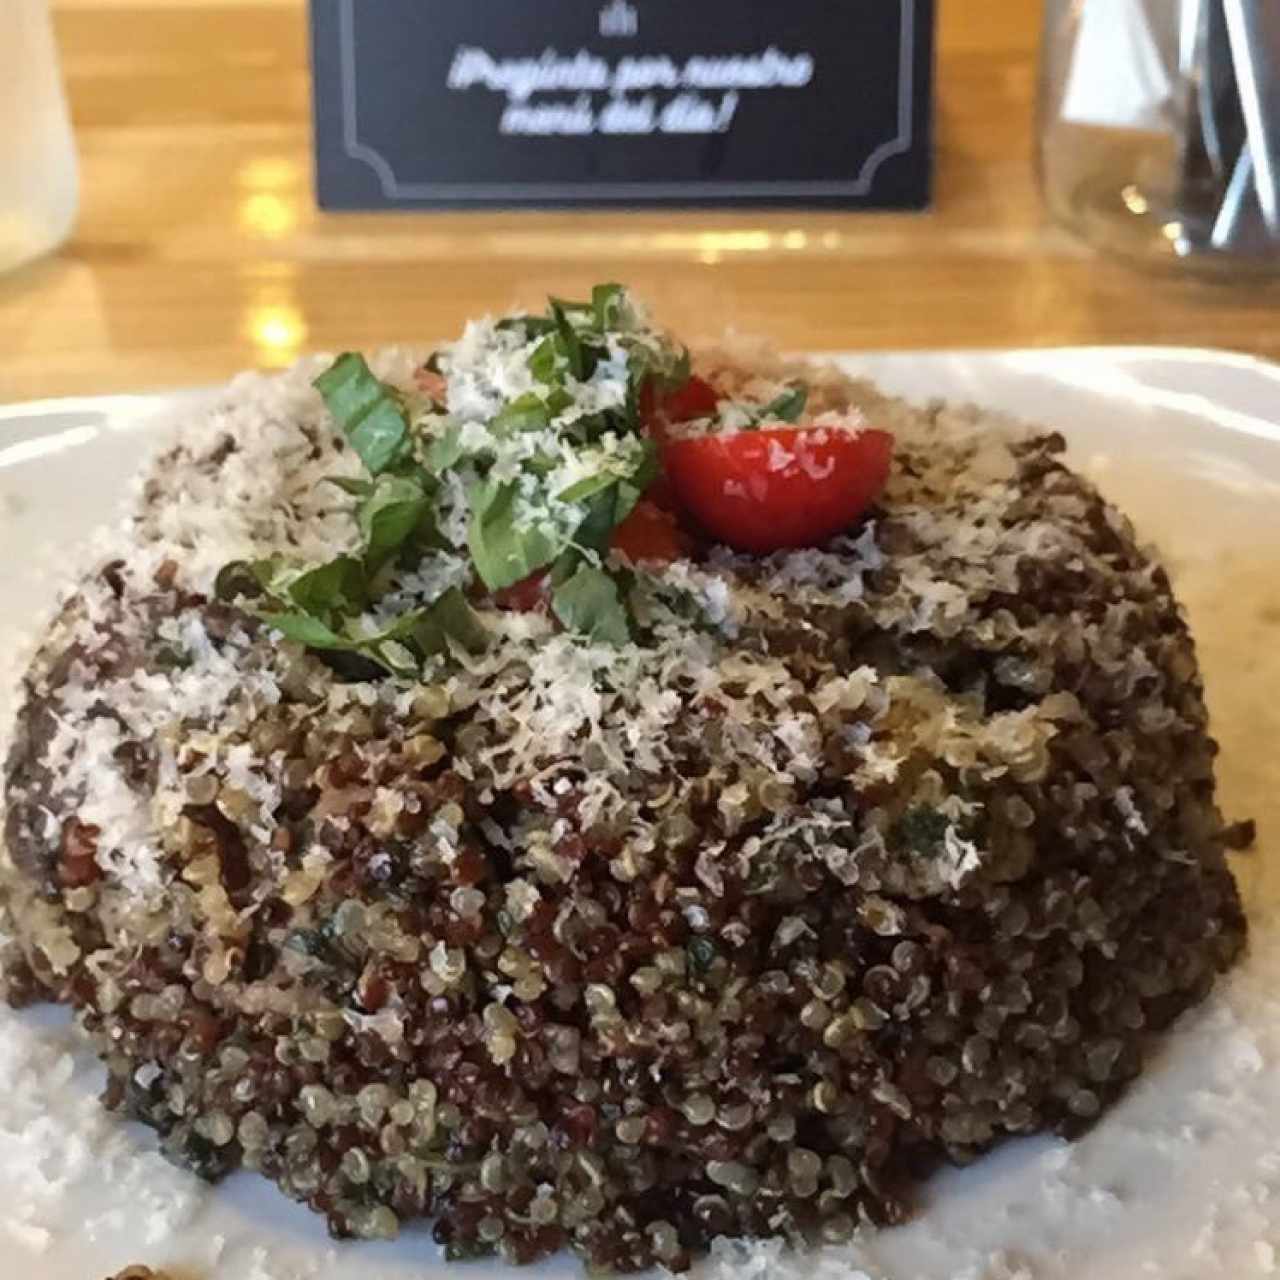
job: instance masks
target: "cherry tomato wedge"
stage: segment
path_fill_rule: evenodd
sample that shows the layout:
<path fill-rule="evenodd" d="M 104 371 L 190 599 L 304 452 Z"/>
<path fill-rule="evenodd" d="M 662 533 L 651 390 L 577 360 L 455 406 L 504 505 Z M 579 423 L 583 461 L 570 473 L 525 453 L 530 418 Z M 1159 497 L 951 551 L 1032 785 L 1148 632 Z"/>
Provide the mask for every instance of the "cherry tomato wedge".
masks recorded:
<path fill-rule="evenodd" d="M 719 396 L 714 387 L 703 379 L 693 376 L 678 389 L 661 394 L 657 392 L 653 381 L 645 382 L 640 399 L 640 413 L 645 429 L 661 442 L 666 438 L 666 424 L 690 421 L 694 419 L 714 416 L 718 408 Z"/>
<path fill-rule="evenodd" d="M 690 541 L 680 528 L 674 515 L 651 500 L 641 500 L 623 522 L 614 529 L 611 539 L 611 546 L 634 564 L 667 564 L 688 555 Z"/>
<path fill-rule="evenodd" d="M 665 395 L 658 405 L 659 411 L 671 422 L 683 422 L 716 415 L 720 396 L 713 386 L 697 376 L 692 376 L 682 387 Z"/>
<path fill-rule="evenodd" d="M 540 570 L 515 583 L 492 593 L 491 598 L 495 606 L 501 610 L 515 612 L 532 612 L 544 607 L 549 602 L 549 584 L 547 571 Z"/>
<path fill-rule="evenodd" d="M 661 447 L 667 444 L 669 424 L 690 421 L 697 418 L 712 417 L 718 412 L 719 395 L 715 388 L 703 379 L 692 376 L 682 387 L 659 397 L 652 380 L 645 382 L 641 393 L 640 411 L 643 428 Z M 647 492 L 648 498 L 662 508 L 673 511 L 677 505 L 674 494 L 665 475 L 659 475 Z"/>
<path fill-rule="evenodd" d="M 756 553 L 816 545 L 853 525 L 884 487 L 889 473 L 894 438 L 884 431 L 868 430 L 856 433 L 837 428 L 772 426 L 763 429 L 672 440 L 664 448 L 664 469 L 680 503 L 712 536 L 736 549 Z"/>

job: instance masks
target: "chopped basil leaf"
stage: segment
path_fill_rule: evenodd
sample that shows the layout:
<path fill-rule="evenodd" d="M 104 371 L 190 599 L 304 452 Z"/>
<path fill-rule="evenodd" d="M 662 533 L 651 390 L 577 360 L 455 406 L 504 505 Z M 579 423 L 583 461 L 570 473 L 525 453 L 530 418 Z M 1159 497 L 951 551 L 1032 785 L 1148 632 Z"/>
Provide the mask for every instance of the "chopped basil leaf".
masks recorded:
<path fill-rule="evenodd" d="M 582 552 L 577 546 L 571 546 L 564 551 L 549 568 L 548 575 L 548 580 L 552 588 L 556 588 L 569 580 L 574 574 L 584 559 Z"/>
<path fill-rule="evenodd" d="M 638 504 L 645 490 L 632 481 L 620 481 L 617 488 L 614 516 L 616 524 L 620 524 L 628 517 Z"/>
<path fill-rule="evenodd" d="M 573 403 L 573 396 L 564 387 L 556 387 L 547 392 L 544 402 L 549 415 L 556 416 L 568 409 Z"/>
<path fill-rule="evenodd" d="M 287 589 L 287 597 L 297 607 L 314 618 L 322 618 L 333 614 L 360 613 L 368 604 L 368 590 L 364 567 L 359 560 L 349 556 L 340 556 L 329 562 L 301 574 L 290 583 Z"/>
<path fill-rule="evenodd" d="M 379 478 L 375 490 L 361 505 L 357 513 L 358 524 L 365 543 L 364 561 L 367 572 L 373 574 L 396 555 L 418 527 L 427 511 L 428 498 L 421 482 L 404 477 L 383 475 Z"/>
<path fill-rule="evenodd" d="M 510 586 L 553 561 L 564 544 L 536 525 L 518 526 L 516 520 L 517 485 L 512 481 L 504 484 L 477 483 L 470 493 L 471 517 L 468 534 L 468 544 L 477 573 L 488 588 L 494 591 Z"/>
<path fill-rule="evenodd" d="M 373 375 L 363 357 L 356 353 L 344 353 L 324 372 L 316 378 L 313 384 L 322 396 L 330 412 L 370 473 L 375 476 L 388 469 L 404 455 L 408 442 L 408 426 L 402 406 L 394 394 Z"/>
<path fill-rule="evenodd" d="M 619 522 L 615 514 L 617 507 L 617 488 L 615 484 L 597 494 L 586 502 L 586 515 L 575 531 L 573 541 L 575 546 L 602 554 L 607 550 L 613 530 Z"/>
<path fill-rule="evenodd" d="M 321 483 L 332 484 L 349 495 L 362 498 L 368 496 L 373 490 L 373 485 L 369 480 L 336 476 L 322 477 Z"/>
<path fill-rule="evenodd" d="M 636 451 L 637 460 L 628 473 L 621 472 L 616 463 L 606 469 L 583 478 L 556 494 L 557 500 L 567 503 L 581 503 L 616 484 L 625 484 L 631 496 L 625 504 L 614 508 L 615 523 L 620 523 L 633 508 L 645 489 L 656 479 L 660 468 L 656 446 L 653 441 L 645 439 Z"/>
<path fill-rule="evenodd" d="M 556 338 L 549 336 L 544 338 L 529 358 L 528 365 L 533 377 L 541 383 L 548 384 L 555 382 L 560 362 L 560 355 Z"/>
<path fill-rule="evenodd" d="M 549 309 L 553 311 L 558 308 L 567 313 L 573 313 L 580 314 L 593 312 L 593 306 L 592 302 L 571 300 L 555 297 L 549 297 Z"/>
<path fill-rule="evenodd" d="M 566 488 L 556 495 L 559 502 L 574 503 L 582 502 L 617 483 L 618 476 L 606 471 L 585 477 Z"/>
<path fill-rule="evenodd" d="M 614 328 L 629 327 L 633 318 L 629 313 L 625 288 L 618 283 L 608 283 L 595 286 L 592 293 L 592 305 L 597 329 L 603 334 Z"/>
<path fill-rule="evenodd" d="M 410 641 L 424 611 L 414 610 L 399 617 L 381 631 L 373 634 L 350 634 L 353 628 L 348 624 L 348 634 L 343 648 L 377 663 L 393 674 L 407 676 L 419 673 L 421 655 L 411 647 Z"/>
<path fill-rule="evenodd" d="M 414 610 L 399 617 L 381 631 L 373 634 L 353 635 L 349 636 L 345 647 L 379 664 L 393 674 L 406 676 L 418 674 L 421 655 L 412 648 L 410 642 L 424 614 L 424 610 Z"/>
<path fill-rule="evenodd" d="M 568 580 L 556 587 L 552 597 L 552 609 L 566 628 L 584 635 L 595 642 L 619 645 L 627 643 L 631 638 L 626 611 L 619 597 L 617 584 L 604 570 L 582 563 Z"/>
<path fill-rule="evenodd" d="M 324 649 L 339 649 L 353 647 L 350 642 L 339 635 L 321 621 L 303 612 L 264 612 L 257 614 L 262 621 L 285 636 L 309 648 Z"/>
<path fill-rule="evenodd" d="M 535 392 L 528 392 L 510 403 L 494 417 L 490 425 L 492 430 L 499 435 L 525 431 L 546 429 L 550 423 L 550 416 L 547 406 Z"/>
<path fill-rule="evenodd" d="M 568 363 L 568 371 L 578 382 L 586 381 L 594 370 L 597 362 L 595 353 L 584 343 L 577 329 L 569 319 L 563 302 L 552 300 L 549 307 Z M 572 310 L 589 310 L 587 304 L 568 304 Z"/>
<path fill-rule="evenodd" d="M 661 471 L 658 448 L 655 441 L 646 437 L 642 442 L 639 460 L 629 479 L 630 483 L 637 488 L 641 495 L 658 477 Z M 635 506 L 634 501 L 627 509 L 627 513 Z"/>
<path fill-rule="evenodd" d="M 809 395 L 808 387 L 803 383 L 797 383 L 790 386 L 763 409 L 760 418 L 760 422 L 783 421 L 789 423 L 797 423 L 805 409 Z"/>
<path fill-rule="evenodd" d="M 435 438 L 426 450 L 426 465 L 433 474 L 439 475 L 455 466 L 463 456 L 460 428 L 456 424 L 450 423 L 439 436 Z"/>
<path fill-rule="evenodd" d="M 559 466 L 561 461 L 559 457 L 537 449 L 525 461 L 524 467 L 528 473 L 540 480 L 544 479 L 555 471 Z"/>
<path fill-rule="evenodd" d="M 627 481 L 617 481 L 587 501 L 585 516 L 575 532 L 573 540 L 576 546 L 602 555 L 607 551 L 613 531 L 626 517 L 638 502 L 642 492 Z"/>
<path fill-rule="evenodd" d="M 456 587 L 448 590 L 415 620 L 412 636 L 425 654 L 446 654 L 451 640 L 464 651 L 473 654 L 481 653 L 487 647 L 489 634 L 460 590 Z"/>
<path fill-rule="evenodd" d="M 632 512 L 656 473 L 657 465 L 655 453 L 649 451 L 638 470 L 629 478 L 612 478 L 611 483 L 577 499 L 586 503 L 586 514 L 574 533 L 573 542 L 577 547 L 603 554 L 607 552 L 613 532 Z M 578 484 L 585 486 L 585 481 Z"/>
<path fill-rule="evenodd" d="M 399 676 L 417 674 L 421 657 L 448 652 L 450 641 L 467 652 L 478 653 L 488 644 L 488 634 L 461 593 L 455 587 L 427 608 L 406 613 L 379 632 L 368 634 L 354 633 L 350 626 L 339 632 L 309 614 L 299 611 L 258 613 L 261 620 L 290 639 L 322 653 L 354 656 L 358 661 L 339 670 L 352 678 L 368 678 L 373 673 L 359 669 L 361 659 Z"/>

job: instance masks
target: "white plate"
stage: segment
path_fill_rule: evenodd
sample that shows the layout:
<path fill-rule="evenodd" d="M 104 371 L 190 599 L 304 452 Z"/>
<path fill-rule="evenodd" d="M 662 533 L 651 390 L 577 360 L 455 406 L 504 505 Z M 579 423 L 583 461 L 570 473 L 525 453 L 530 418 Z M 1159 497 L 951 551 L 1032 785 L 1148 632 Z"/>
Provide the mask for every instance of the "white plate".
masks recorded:
<path fill-rule="evenodd" d="M 1123 506 L 1166 557 L 1196 629 L 1219 739 L 1223 804 L 1229 816 L 1259 819 L 1260 849 L 1236 861 L 1253 924 L 1249 957 L 1209 1000 L 1178 1023 L 1144 1077 L 1090 1135 L 1072 1145 L 1041 1137 L 1008 1144 L 968 1170 L 945 1172 L 928 1185 L 918 1219 L 847 1250 L 814 1256 L 726 1255 L 705 1270 L 734 1276 L 875 1278 L 886 1280 L 1092 1280 L 1265 1275 L 1280 1265 L 1280 1002 L 1280 939 L 1275 872 L 1265 870 L 1265 854 L 1280 832 L 1280 368 L 1243 356 L 1196 350 L 1134 348 L 839 356 L 841 363 L 908 397 L 969 399 L 1061 429 L 1077 463 Z M 422 1229 L 393 1244 L 330 1244 L 321 1221 L 256 1178 L 240 1174 L 211 1191 L 158 1159 L 150 1133 L 104 1115 L 94 1099 L 101 1075 L 57 1011 L 0 1015 L 0 1278 L 92 1280 L 134 1261 L 168 1266 L 192 1280 L 486 1280 L 509 1273 L 495 1265 L 446 1266 Z M 207 391 L 53 401 L 0 408 L 0 658 L 19 652 L 17 637 L 46 606 L 80 539 L 111 514 L 129 475 L 174 419 L 194 410 Z M 576 1277 L 579 1265 L 563 1256 L 526 1275 Z"/>

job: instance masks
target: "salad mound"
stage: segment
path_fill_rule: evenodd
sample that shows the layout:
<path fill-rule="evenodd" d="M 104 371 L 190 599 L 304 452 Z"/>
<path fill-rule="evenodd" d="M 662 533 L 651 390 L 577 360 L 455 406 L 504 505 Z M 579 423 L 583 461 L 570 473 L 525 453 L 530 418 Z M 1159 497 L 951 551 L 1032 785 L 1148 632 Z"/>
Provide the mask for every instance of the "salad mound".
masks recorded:
<path fill-rule="evenodd" d="M 1213 755 L 1193 644 L 1168 583 L 1123 517 L 1062 462 L 1063 441 L 979 410 L 905 405 L 837 372 L 740 344 L 688 353 L 619 286 L 604 285 L 587 301 L 476 323 L 439 351 L 350 355 L 238 380 L 149 467 L 103 562 L 68 590 L 31 667 L 6 771 L 0 933 L 8 1001 L 71 1004 L 107 1064 L 106 1105 L 154 1126 L 165 1154 L 210 1180 L 247 1167 L 325 1216 L 334 1235 L 383 1238 L 426 1216 L 447 1255 L 529 1262 L 568 1247 L 597 1269 L 686 1268 L 717 1234 L 836 1244 L 911 1212 L 913 1188 L 938 1160 L 970 1161 L 1005 1135 L 1092 1125 L 1140 1071 L 1154 1038 L 1238 956 L 1246 934 L 1214 794 Z"/>

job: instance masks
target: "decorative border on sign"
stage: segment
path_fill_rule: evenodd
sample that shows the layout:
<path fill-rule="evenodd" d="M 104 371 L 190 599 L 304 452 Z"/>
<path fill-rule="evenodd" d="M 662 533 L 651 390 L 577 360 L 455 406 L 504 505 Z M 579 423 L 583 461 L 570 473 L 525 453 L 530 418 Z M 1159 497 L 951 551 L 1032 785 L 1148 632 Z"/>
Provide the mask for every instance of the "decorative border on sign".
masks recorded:
<path fill-rule="evenodd" d="M 652 197 L 867 196 L 881 163 L 910 149 L 913 140 L 915 0 L 899 0 L 901 17 L 897 133 L 873 149 L 854 180 L 817 182 L 789 181 L 728 182 L 702 181 L 674 183 L 626 182 L 580 183 L 401 183 L 387 158 L 359 138 L 355 49 L 355 0 L 338 0 L 344 154 L 369 166 L 378 179 L 384 196 L 390 200 L 554 200 L 588 197 L 625 199 L 643 194 Z"/>

